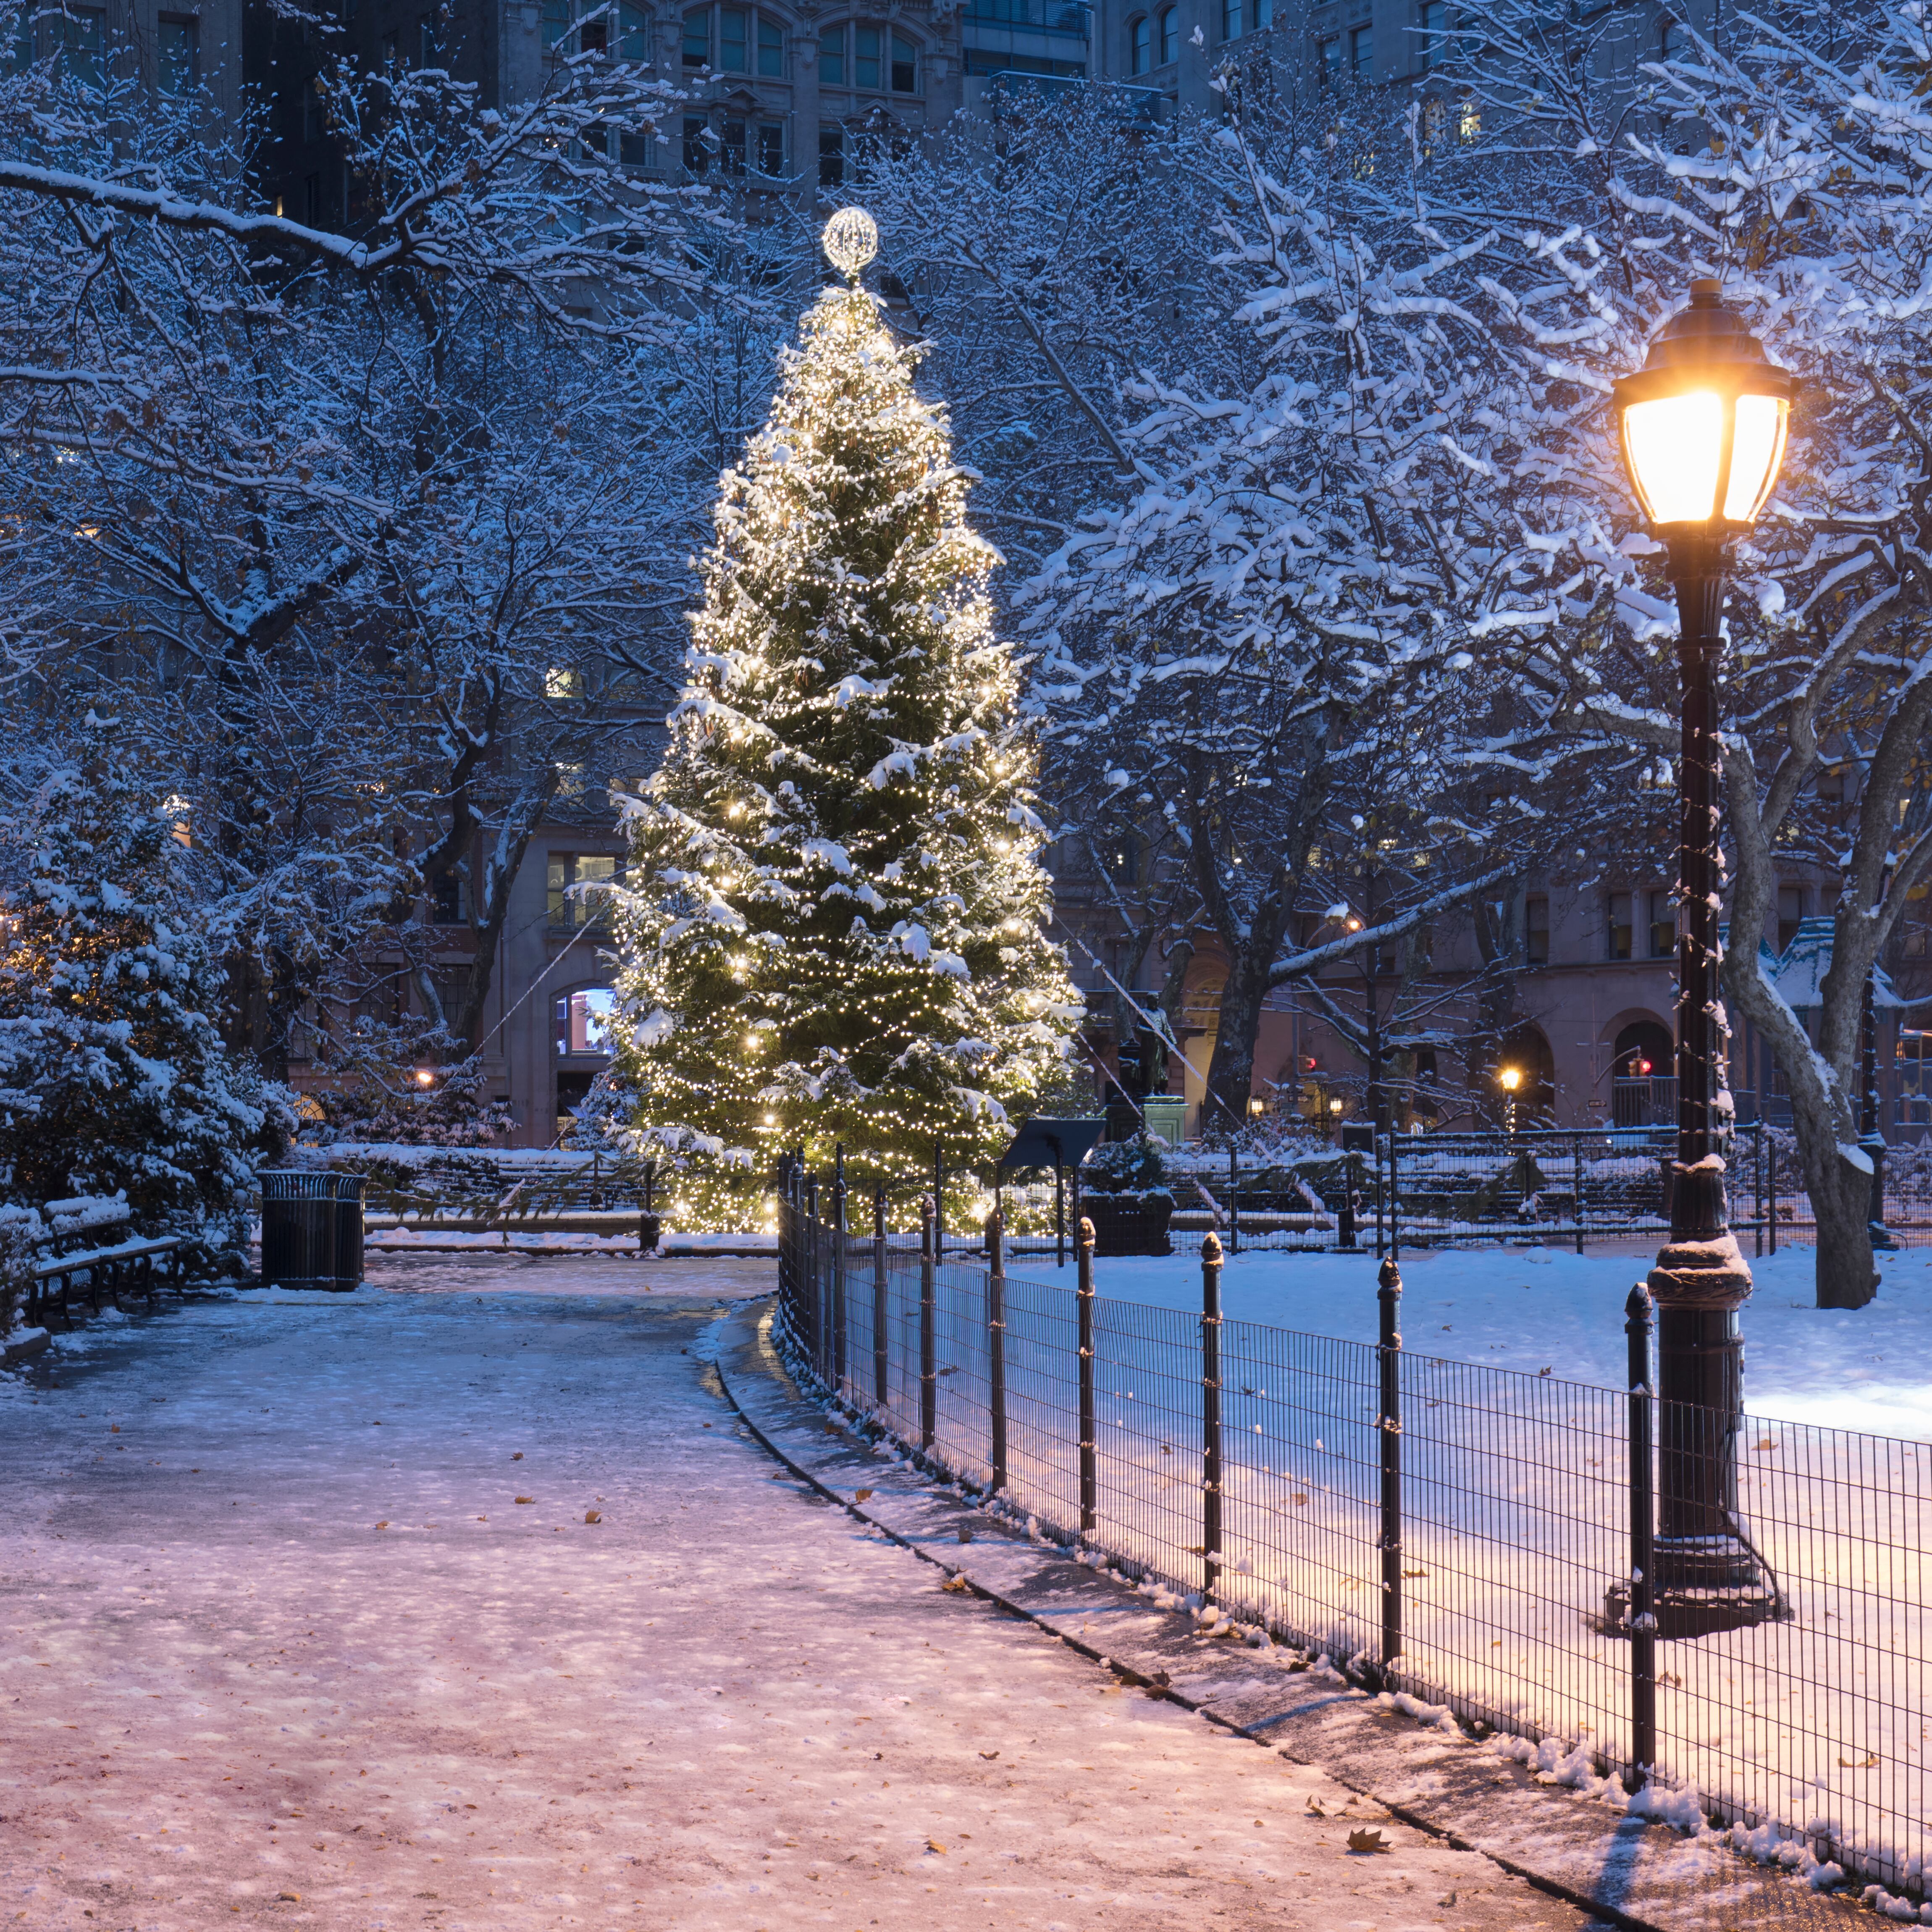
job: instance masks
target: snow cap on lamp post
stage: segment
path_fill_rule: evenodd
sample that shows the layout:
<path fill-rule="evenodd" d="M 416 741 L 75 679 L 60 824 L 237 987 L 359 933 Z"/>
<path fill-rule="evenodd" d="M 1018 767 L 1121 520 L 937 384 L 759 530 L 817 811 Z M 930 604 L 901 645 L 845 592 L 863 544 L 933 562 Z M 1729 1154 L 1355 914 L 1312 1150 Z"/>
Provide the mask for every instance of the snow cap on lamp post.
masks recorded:
<path fill-rule="evenodd" d="M 1771 493 L 1784 453 L 1796 381 L 1790 373 L 1771 364 L 1738 314 L 1724 303 L 1715 278 L 1692 280 L 1689 305 L 1664 325 L 1651 343 L 1645 367 L 1612 386 L 1626 467 L 1648 521 L 1657 532 L 1724 537 L 1749 526 Z"/>
<path fill-rule="evenodd" d="M 835 212 L 823 229 L 822 246 L 830 262 L 851 283 L 856 283 L 862 269 L 877 256 L 879 239 L 875 223 L 867 211 L 856 206 L 849 206 Z"/>

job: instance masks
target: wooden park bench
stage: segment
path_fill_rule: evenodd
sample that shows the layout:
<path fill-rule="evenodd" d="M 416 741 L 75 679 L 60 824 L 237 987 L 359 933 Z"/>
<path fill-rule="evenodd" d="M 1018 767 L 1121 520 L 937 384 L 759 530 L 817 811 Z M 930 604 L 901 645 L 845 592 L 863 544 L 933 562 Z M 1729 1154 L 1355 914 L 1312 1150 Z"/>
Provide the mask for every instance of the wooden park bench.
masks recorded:
<path fill-rule="evenodd" d="M 115 1214 L 103 1202 L 86 1211 L 64 1216 L 59 1212 L 68 1203 L 52 1202 L 41 1211 L 55 1226 L 38 1246 L 35 1259 L 28 1272 L 28 1287 L 22 1313 L 27 1322 L 45 1324 L 50 1311 L 57 1306 L 64 1325 L 71 1325 L 70 1304 L 76 1280 L 82 1280 L 92 1312 L 100 1312 L 104 1292 L 112 1300 L 130 1286 L 151 1300 L 158 1286 L 158 1267 L 165 1262 L 170 1282 L 178 1287 L 181 1252 L 189 1245 L 189 1238 L 180 1234 L 148 1238 L 129 1236 L 102 1245 L 99 1237 L 129 1227 L 131 1218 L 124 1208 Z M 93 1238 L 94 1246 L 68 1246 L 78 1236 Z"/>

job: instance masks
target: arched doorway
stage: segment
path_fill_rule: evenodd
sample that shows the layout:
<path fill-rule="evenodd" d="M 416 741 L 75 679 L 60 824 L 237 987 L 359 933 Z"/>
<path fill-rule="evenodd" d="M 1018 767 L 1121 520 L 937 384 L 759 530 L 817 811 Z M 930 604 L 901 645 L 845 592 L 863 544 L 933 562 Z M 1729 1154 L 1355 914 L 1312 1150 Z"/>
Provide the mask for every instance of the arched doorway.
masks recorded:
<path fill-rule="evenodd" d="M 1526 1022 L 1510 1029 L 1500 1042 L 1496 1067 L 1498 1107 L 1507 1121 L 1508 1109 L 1502 1104 L 1510 1096 L 1502 1076 L 1507 1070 L 1520 1076 L 1514 1090 L 1514 1124 L 1518 1129 L 1550 1127 L 1555 1124 L 1554 1054 L 1541 1028 Z"/>
<path fill-rule="evenodd" d="M 1612 1124 L 1617 1127 L 1634 1127 L 1670 1124 L 1675 1117 L 1674 1040 L 1669 1028 L 1659 1020 L 1647 1017 L 1630 1020 L 1617 1032 L 1612 1054 Z"/>

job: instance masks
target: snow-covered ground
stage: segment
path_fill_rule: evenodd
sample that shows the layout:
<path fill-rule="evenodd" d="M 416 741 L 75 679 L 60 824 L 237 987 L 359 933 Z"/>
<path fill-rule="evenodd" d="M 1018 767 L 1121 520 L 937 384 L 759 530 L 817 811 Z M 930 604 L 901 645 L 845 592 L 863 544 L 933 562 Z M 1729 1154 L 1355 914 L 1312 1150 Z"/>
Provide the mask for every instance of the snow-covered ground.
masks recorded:
<path fill-rule="evenodd" d="M 386 1257 L 377 1287 L 350 1296 L 257 1294 L 94 1324 L 1 1382 L 0 1924 L 199 1932 L 238 1921 L 326 1928 L 1164 1928 L 1180 1922 L 1356 1932 L 1580 1926 L 1581 1916 L 1382 1818 L 1393 1856 L 1350 1855 L 1340 1792 L 1321 1777 L 1128 1691 L 1031 1628 L 940 1589 L 940 1575 L 775 1475 L 704 1383 L 701 1339 L 716 1304 L 768 1284 L 769 1264 Z"/>
<path fill-rule="evenodd" d="M 1814 1307 L 1814 1256 L 1810 1249 L 1781 1249 L 1777 1256 L 1750 1262 L 1756 1288 L 1741 1318 L 1746 1343 L 1746 1404 L 1755 1416 L 1920 1439 L 1932 1439 L 1932 1250 L 1910 1249 L 1880 1258 L 1883 1281 L 1876 1300 L 1863 1311 L 1827 1311 Z M 1624 1301 L 1649 1264 L 1643 1253 L 1578 1256 L 1554 1248 L 1473 1248 L 1404 1252 L 1403 1341 L 1409 1351 L 1537 1372 L 1547 1366 L 1558 1378 L 1616 1389 L 1624 1383 Z M 1225 1311 L 1230 1318 L 1372 1342 L 1377 1333 L 1376 1263 L 1373 1256 L 1258 1252 L 1228 1257 L 1222 1279 Z M 1198 1252 L 1166 1258 L 1127 1258 L 1096 1262 L 1099 1293 L 1177 1309 L 1199 1306 Z M 1073 1272 L 1028 1256 L 1011 1271 L 1041 1282 L 1071 1283 Z"/>

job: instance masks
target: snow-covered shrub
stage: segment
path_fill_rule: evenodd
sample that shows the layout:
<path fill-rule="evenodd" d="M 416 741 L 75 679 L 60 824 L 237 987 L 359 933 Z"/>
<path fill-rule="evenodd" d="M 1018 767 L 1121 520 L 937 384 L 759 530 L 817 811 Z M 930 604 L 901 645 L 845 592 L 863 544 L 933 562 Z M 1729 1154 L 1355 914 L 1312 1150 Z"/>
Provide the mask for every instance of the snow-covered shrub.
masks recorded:
<path fill-rule="evenodd" d="M 4 1342 L 17 1323 L 28 1286 L 28 1275 L 36 1245 L 46 1231 L 40 1216 L 32 1210 L 12 1203 L 0 1202 L 0 1342 Z"/>
<path fill-rule="evenodd" d="M 1144 1134 L 1131 1140 L 1106 1142 L 1095 1148 L 1082 1168 L 1082 1185 L 1088 1194 L 1148 1194 L 1158 1192 L 1172 1199 L 1163 1144 Z"/>
<path fill-rule="evenodd" d="M 284 1101 L 266 1092 L 259 1074 L 228 1054 L 209 1016 L 224 977 L 201 933 L 178 876 L 182 854 L 167 812 L 142 795 L 117 760 L 111 732 L 90 716 L 83 734 L 86 760 L 50 764 L 0 818 L 0 1200 L 29 1208 L 71 1196 L 124 1195 L 137 1228 L 204 1231 L 212 1240 L 230 1239 L 251 1186 L 254 1166 L 290 1118 Z"/>

